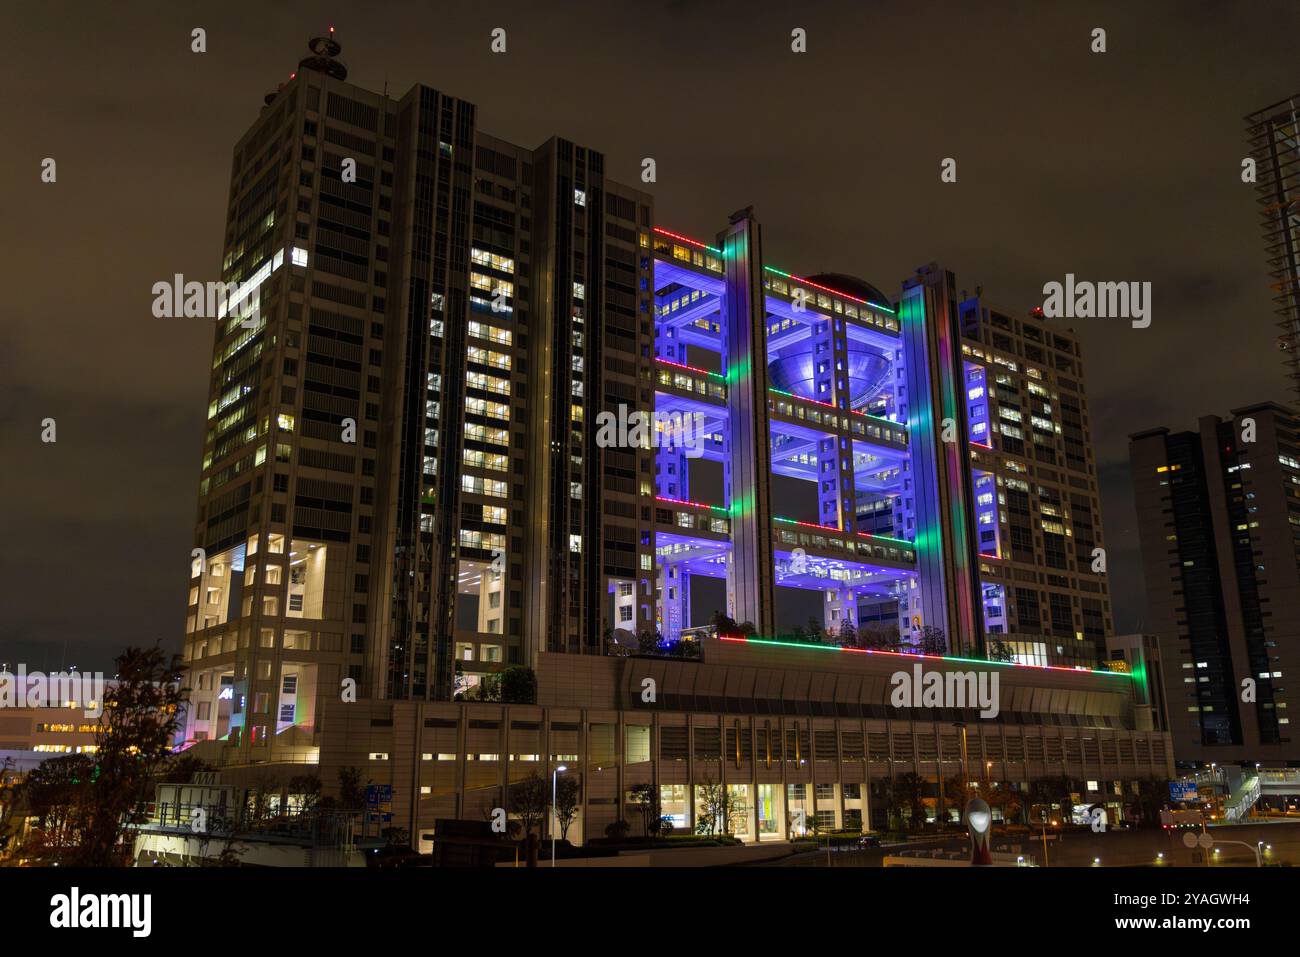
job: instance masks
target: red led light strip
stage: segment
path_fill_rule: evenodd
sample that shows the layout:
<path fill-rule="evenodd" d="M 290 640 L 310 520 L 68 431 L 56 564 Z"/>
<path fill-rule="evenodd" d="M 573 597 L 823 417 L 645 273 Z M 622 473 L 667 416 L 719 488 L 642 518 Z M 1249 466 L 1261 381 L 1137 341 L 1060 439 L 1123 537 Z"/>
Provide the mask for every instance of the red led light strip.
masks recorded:
<path fill-rule="evenodd" d="M 659 363 L 678 368 L 702 375 L 716 375 L 718 374 L 680 363 L 675 362 L 661 357 L 655 357 L 655 361 Z"/>
<path fill-rule="evenodd" d="M 711 252 L 718 252 L 715 248 L 701 242 L 656 226 L 652 228 L 655 233 L 698 247 L 703 250 Z"/>
<path fill-rule="evenodd" d="M 697 507 L 701 508 L 716 509 L 720 507 L 692 501 L 673 499 L 661 496 L 655 496 L 655 500 L 658 501 L 678 505 L 683 505 Z"/>

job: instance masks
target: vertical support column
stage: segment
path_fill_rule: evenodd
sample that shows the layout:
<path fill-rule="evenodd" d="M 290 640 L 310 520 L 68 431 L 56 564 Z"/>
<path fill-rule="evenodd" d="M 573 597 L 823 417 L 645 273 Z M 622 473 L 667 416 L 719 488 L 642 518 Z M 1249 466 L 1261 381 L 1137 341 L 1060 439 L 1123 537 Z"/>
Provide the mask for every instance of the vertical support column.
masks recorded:
<path fill-rule="evenodd" d="M 689 608 L 684 599 L 685 573 L 683 564 L 679 562 L 659 564 L 658 569 L 658 584 L 662 617 L 661 629 L 666 640 L 672 641 L 678 639 L 683 628 L 687 626 L 689 619 Z"/>
<path fill-rule="evenodd" d="M 842 624 L 847 621 L 856 628 L 857 624 L 856 600 L 850 587 L 832 587 L 823 591 L 825 625 L 829 633 L 839 635 Z"/>
<path fill-rule="evenodd" d="M 853 444 L 850 438 L 831 434 L 818 442 L 819 522 L 852 532 L 856 526 L 856 502 L 853 463 Z M 843 318 L 826 318 L 815 321 L 813 338 L 815 399 L 832 404 L 842 415 L 847 416 L 851 407 L 848 368 L 847 338 Z"/>
<path fill-rule="evenodd" d="M 677 640 L 682 629 L 690 626 L 689 586 L 684 564 L 677 563 L 670 566 L 658 565 L 657 582 L 659 589 L 659 601 L 658 616 L 662 633 L 668 640 Z M 689 459 L 682 444 L 675 440 L 671 445 L 660 444 L 656 451 L 657 471 L 656 481 L 657 495 L 679 500 L 690 500 Z M 684 416 L 684 422 L 691 421 Z"/>
<path fill-rule="evenodd" d="M 911 470 L 914 492 L 919 589 L 909 600 L 909 619 L 944 630 L 951 654 L 982 653 L 984 648 L 983 619 L 980 603 L 978 561 L 973 509 L 974 501 L 967 438 L 965 391 L 952 276 L 933 263 L 905 282 L 900 311 L 909 381 L 909 411 Z M 952 419 L 951 428 L 945 430 L 945 419 Z M 943 441 L 946 432 L 953 441 Z"/>
<path fill-rule="evenodd" d="M 682 445 L 675 440 L 672 446 L 660 446 L 656 452 L 656 460 L 659 466 L 656 482 L 657 494 L 663 497 L 681 500 L 690 500 L 689 460 Z M 690 423 L 689 419 L 684 416 L 684 421 Z M 684 427 L 694 427 L 692 423 Z"/>
<path fill-rule="evenodd" d="M 728 570 L 728 608 L 738 622 L 752 622 L 760 635 L 771 635 L 776 625 L 771 520 L 771 450 L 766 343 L 766 312 L 762 270 L 761 231 L 749 208 L 732 215 L 730 228 L 719 234 L 726 286 L 721 312 L 723 355 L 725 359 L 729 424 L 725 471 L 732 546 Z"/>

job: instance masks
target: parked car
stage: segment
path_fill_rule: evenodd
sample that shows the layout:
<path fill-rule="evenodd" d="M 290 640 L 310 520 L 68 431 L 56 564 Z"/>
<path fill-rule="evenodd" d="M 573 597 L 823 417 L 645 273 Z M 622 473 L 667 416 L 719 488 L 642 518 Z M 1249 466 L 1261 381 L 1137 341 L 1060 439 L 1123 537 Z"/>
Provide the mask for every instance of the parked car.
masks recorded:
<path fill-rule="evenodd" d="M 861 848 L 877 848 L 882 846 L 880 838 L 877 835 L 865 834 L 859 838 L 858 845 Z"/>

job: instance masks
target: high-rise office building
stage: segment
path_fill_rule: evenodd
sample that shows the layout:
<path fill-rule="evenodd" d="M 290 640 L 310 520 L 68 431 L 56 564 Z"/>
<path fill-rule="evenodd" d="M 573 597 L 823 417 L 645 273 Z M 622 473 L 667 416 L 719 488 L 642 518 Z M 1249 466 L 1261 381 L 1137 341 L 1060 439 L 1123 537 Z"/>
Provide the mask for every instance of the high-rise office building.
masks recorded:
<path fill-rule="evenodd" d="M 708 779 L 746 790 L 751 838 L 784 838 L 788 812 L 806 799 L 836 825 L 886 812 L 892 775 L 914 770 L 937 789 L 969 759 L 1012 788 L 1068 773 L 1093 800 L 1123 809 L 1135 781 L 1165 773 L 1168 757 L 1159 725 L 1141 721 L 1134 673 L 1106 665 L 1111 623 L 1081 355 L 1073 335 L 1032 314 L 1019 319 L 959 290 L 953 274 L 933 264 L 917 270 L 894 299 L 864 280 L 837 274 L 801 277 L 769 261 L 753 209 L 732 213 L 706 241 L 657 224 L 650 196 L 607 178 L 602 154 L 558 138 L 529 150 L 481 132 L 473 105 L 419 85 L 396 100 L 349 85 L 334 42 L 323 38 L 235 148 L 223 279 L 254 283 L 260 312 L 250 328 L 241 311 L 218 325 L 205 449 L 185 651 L 192 695 L 185 736 L 226 769 L 368 764 L 374 780 L 395 785 L 413 837 L 439 816 L 473 817 L 523 776 L 562 763 L 584 774 L 583 831 L 593 835 L 618 816 L 627 787 L 659 780 L 686 827 L 696 815 L 691 789 Z M 902 707 L 890 699 L 889 672 L 924 661 L 932 668 L 1003 676 L 1000 706 Z M 537 700 L 479 701 L 495 674 L 516 663 L 536 672 Z M 790 630 L 791 608 L 820 608 L 814 627 Z"/>
<path fill-rule="evenodd" d="M 1300 424 L 1292 411 L 1272 402 L 1235 409 L 1229 418 L 1203 416 L 1196 431 L 1173 433 L 1163 427 L 1134 434 L 1130 444 L 1147 601 L 1146 631 L 1159 637 L 1169 718 L 1178 761 L 1203 763 L 1283 763 L 1300 758 L 1300 749 L 1289 725 L 1287 678 L 1300 650 Z"/>
<path fill-rule="evenodd" d="M 348 84 L 335 40 L 322 37 L 235 148 L 222 279 L 250 284 L 261 303 L 259 327 L 235 311 L 217 327 L 195 546 L 206 551 L 191 584 L 187 655 L 206 664 L 195 676 L 197 731 L 254 746 L 294 726 L 311 727 L 319 690 L 351 677 L 362 695 L 445 699 L 502 664 L 527 662 L 540 650 L 600 652 L 602 603 L 612 576 L 631 581 L 653 568 L 653 543 L 642 534 L 651 496 L 648 452 L 600 448 L 586 438 L 584 413 L 610 396 L 633 405 L 648 405 L 652 341 L 648 252 L 649 196 L 605 179 L 602 154 L 560 139 L 526 150 L 478 131 L 473 105 L 418 85 L 398 101 Z M 653 628 L 649 610 L 634 606 L 633 629 Z"/>
<path fill-rule="evenodd" d="M 1278 328 L 1282 331 L 1276 342 L 1284 354 L 1291 390 L 1300 399 L 1300 95 L 1295 95 L 1249 114 L 1245 119 L 1247 139 L 1256 167 L 1257 200 Z"/>

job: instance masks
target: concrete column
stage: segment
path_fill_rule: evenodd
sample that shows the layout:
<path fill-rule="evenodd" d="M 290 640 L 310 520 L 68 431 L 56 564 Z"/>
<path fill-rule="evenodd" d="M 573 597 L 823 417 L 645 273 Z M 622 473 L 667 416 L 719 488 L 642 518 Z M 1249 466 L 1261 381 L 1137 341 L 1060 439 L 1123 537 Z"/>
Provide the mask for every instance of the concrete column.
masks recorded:
<path fill-rule="evenodd" d="M 835 586 L 832 580 L 828 579 L 828 583 L 832 586 L 823 590 L 824 620 L 828 632 L 837 635 L 843 622 L 847 620 L 856 628 L 857 624 L 857 612 L 856 601 L 851 588 Z M 839 613 L 833 616 L 832 612 Z"/>
<path fill-rule="evenodd" d="M 662 630 L 665 638 L 671 640 L 676 639 L 689 620 L 689 609 L 684 600 L 684 566 L 680 563 L 671 563 L 658 566 L 658 583 L 662 613 Z"/>
<path fill-rule="evenodd" d="M 457 818 L 463 818 L 465 813 L 465 792 L 466 770 L 467 732 L 468 719 L 466 706 L 462 704 L 457 715 L 457 759 L 455 763 L 456 783 L 456 814 Z"/>
<path fill-rule="evenodd" d="M 676 440 L 671 448 L 661 447 L 656 454 L 661 468 L 657 477 L 657 489 L 660 496 L 681 500 L 690 500 L 689 459 Z"/>
<path fill-rule="evenodd" d="M 771 519 L 771 450 L 766 343 L 766 315 L 760 228 L 749 209 L 733 214 L 730 227 L 717 236 L 722 251 L 726 287 L 721 312 L 722 342 L 726 373 L 729 424 L 724 472 L 730 518 L 732 547 L 728 575 L 728 605 L 735 620 L 752 622 L 760 635 L 771 635 L 776 627 Z"/>
<path fill-rule="evenodd" d="M 967 436 L 965 387 L 961 353 L 959 321 L 950 304 L 956 299 L 953 276 L 933 263 L 905 282 L 899 311 L 909 383 L 908 420 L 916 531 L 917 570 L 921 586 L 909 599 L 908 617 L 944 630 L 952 654 L 983 653 L 983 616 L 980 612 L 979 569 Z M 945 420 L 951 420 L 951 430 L 945 429 Z M 956 440 L 944 442 L 945 433 Z"/>
<path fill-rule="evenodd" d="M 852 440 L 827 434 L 818 444 L 819 523 L 853 531 L 856 524 L 856 510 Z M 852 403 L 848 377 L 847 336 L 842 318 L 816 318 L 813 322 L 814 399 L 828 403 L 847 416 Z"/>

